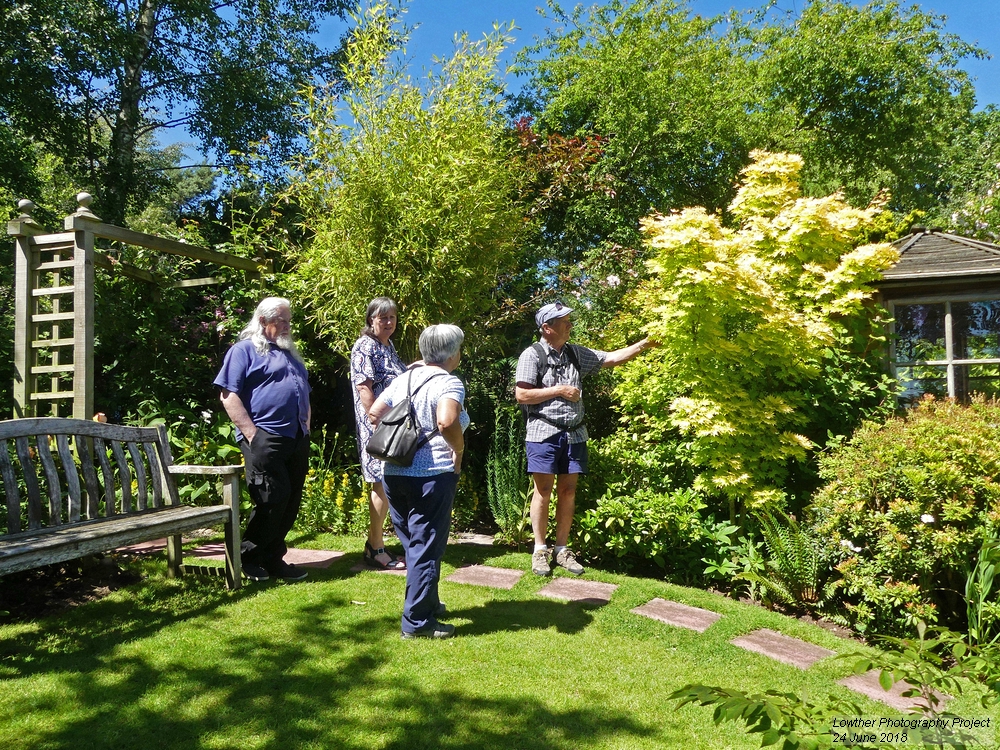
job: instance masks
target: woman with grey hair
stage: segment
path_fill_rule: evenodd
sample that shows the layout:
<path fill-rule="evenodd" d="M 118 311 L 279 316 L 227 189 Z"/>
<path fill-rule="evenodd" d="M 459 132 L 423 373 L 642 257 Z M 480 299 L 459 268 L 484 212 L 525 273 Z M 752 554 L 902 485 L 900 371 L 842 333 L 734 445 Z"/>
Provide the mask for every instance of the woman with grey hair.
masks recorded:
<path fill-rule="evenodd" d="M 454 634 L 455 627 L 437 620 L 446 610 L 438 595 L 440 566 L 449 533 L 451 513 L 464 453 L 464 432 L 470 421 L 464 407 L 465 389 L 461 380 L 452 374 L 461 361 L 462 330 L 454 325 L 442 324 L 426 327 L 419 339 L 419 347 L 425 366 L 396 378 L 376 400 L 369 413 L 374 425 L 392 407 L 412 393 L 411 402 L 419 427 L 430 438 L 416 452 L 411 466 L 403 467 L 386 464 L 384 481 L 393 523 L 403 545 L 408 566 L 402 624 L 402 638 L 448 638 Z"/>
<path fill-rule="evenodd" d="M 351 380 L 355 387 L 353 393 L 356 422 L 356 435 L 363 478 L 371 487 L 369 502 L 370 523 L 364 553 L 364 562 L 375 567 L 393 570 L 405 570 L 405 562 L 385 550 L 383 532 L 388 505 L 383 483 L 383 463 L 368 454 L 365 449 L 374 431 L 367 415 L 374 402 L 394 378 L 407 369 L 390 339 L 397 326 L 397 304 L 391 299 L 384 296 L 371 300 L 367 308 L 364 327 L 351 352 Z"/>

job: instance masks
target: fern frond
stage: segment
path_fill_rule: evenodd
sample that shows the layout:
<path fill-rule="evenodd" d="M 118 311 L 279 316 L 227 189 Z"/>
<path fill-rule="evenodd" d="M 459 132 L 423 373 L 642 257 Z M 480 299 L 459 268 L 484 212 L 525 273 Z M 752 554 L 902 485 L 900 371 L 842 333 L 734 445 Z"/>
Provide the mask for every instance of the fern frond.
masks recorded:
<path fill-rule="evenodd" d="M 810 534 L 802 529 L 796 521 L 780 511 L 760 513 L 761 530 L 769 556 L 766 564 L 773 575 L 770 586 L 778 585 L 792 596 L 792 602 L 808 606 L 814 605 L 819 599 L 819 577 L 820 567 L 818 547 Z M 780 514 L 781 522 L 776 516 Z"/>

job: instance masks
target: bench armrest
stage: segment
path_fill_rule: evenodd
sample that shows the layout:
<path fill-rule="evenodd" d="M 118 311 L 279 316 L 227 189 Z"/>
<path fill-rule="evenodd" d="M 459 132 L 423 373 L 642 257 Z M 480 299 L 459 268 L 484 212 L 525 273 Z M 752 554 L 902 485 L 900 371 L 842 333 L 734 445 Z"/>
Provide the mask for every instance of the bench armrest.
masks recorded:
<path fill-rule="evenodd" d="M 244 465 L 218 466 L 190 465 L 172 465 L 168 467 L 168 473 L 173 474 L 210 475 L 240 475 L 244 470 Z"/>
<path fill-rule="evenodd" d="M 223 504 L 228 507 L 229 517 L 225 530 L 226 542 L 227 578 L 229 589 L 239 588 L 242 579 L 240 515 L 240 479 L 246 468 L 242 465 L 216 466 L 192 465 L 172 465 L 166 467 L 168 475 L 195 475 L 220 477 L 222 482 L 222 496 Z M 176 560 L 176 569 L 180 571 L 181 549 L 181 539 L 179 535 L 168 541 L 168 550 L 173 549 L 171 560 Z M 177 546 L 171 548 L 171 543 Z"/>

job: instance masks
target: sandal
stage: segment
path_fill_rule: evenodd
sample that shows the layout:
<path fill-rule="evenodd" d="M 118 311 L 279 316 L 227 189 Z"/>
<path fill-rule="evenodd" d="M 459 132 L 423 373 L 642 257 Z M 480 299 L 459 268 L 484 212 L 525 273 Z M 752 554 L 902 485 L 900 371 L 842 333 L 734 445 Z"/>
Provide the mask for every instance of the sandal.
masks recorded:
<path fill-rule="evenodd" d="M 406 566 L 405 561 L 388 552 L 383 548 L 374 549 L 366 540 L 363 558 L 367 565 L 385 570 L 405 570 Z M 390 558 L 386 564 L 379 561 L 378 556 L 384 554 Z"/>

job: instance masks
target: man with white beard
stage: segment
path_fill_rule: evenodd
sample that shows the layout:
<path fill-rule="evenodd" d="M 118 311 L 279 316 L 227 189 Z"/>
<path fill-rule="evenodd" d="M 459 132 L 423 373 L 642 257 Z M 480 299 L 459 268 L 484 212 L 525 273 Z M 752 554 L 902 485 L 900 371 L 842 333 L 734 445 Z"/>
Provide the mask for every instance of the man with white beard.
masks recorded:
<path fill-rule="evenodd" d="M 291 313 L 289 300 L 270 296 L 260 302 L 236 344 L 227 352 L 221 370 L 213 382 L 221 391 L 222 404 L 235 426 L 238 444 L 244 456 L 246 478 L 254 508 L 249 518 L 241 547 L 243 573 L 249 580 L 263 581 L 273 577 L 295 582 L 306 577 L 306 572 L 283 560 L 287 550 L 285 538 L 295 521 L 301 502 L 309 455 L 310 407 L 308 374 L 290 333 Z"/>

